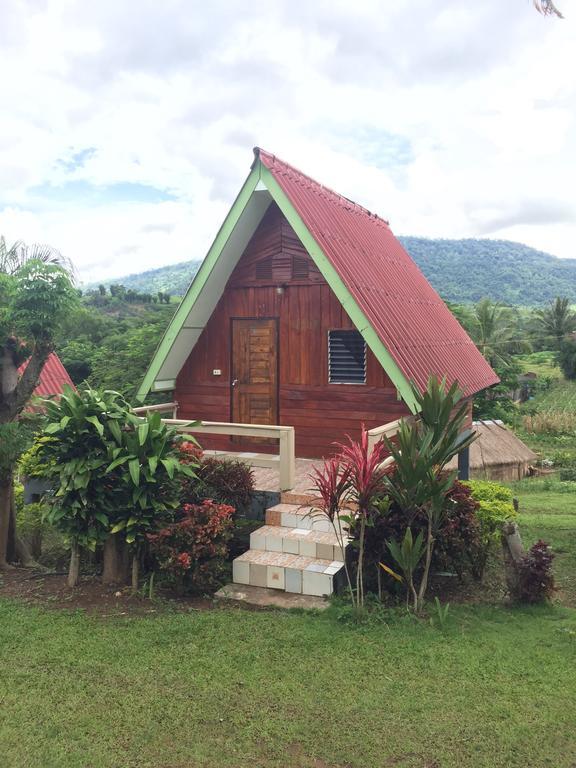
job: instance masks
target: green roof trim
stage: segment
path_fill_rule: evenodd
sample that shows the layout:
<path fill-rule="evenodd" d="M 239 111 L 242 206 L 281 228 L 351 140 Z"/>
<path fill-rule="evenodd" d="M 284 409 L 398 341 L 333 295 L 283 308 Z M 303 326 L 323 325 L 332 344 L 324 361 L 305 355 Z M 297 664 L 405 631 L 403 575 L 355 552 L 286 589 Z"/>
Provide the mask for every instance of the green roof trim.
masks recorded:
<path fill-rule="evenodd" d="M 188 290 L 173 317 L 160 342 L 136 395 L 136 399 L 142 402 L 151 390 L 164 362 L 185 322 L 188 315 L 204 287 L 221 253 L 237 223 L 260 179 L 260 162 L 253 164 L 252 170 L 239 193 Z"/>
<path fill-rule="evenodd" d="M 369 321 L 312 235 L 270 171 L 262 165 L 260 175 L 263 182 L 327 282 L 354 324 L 388 375 L 404 401 L 413 413 L 418 411 L 412 387 L 374 330 Z"/>
<path fill-rule="evenodd" d="M 162 338 L 136 395 L 137 400 L 142 402 L 153 387 L 160 371 L 189 314 L 205 286 L 225 246 L 259 183 L 264 185 L 288 221 L 356 327 L 398 391 L 401 397 L 414 414 L 417 408 L 412 387 L 374 330 L 367 318 L 327 257 L 272 174 L 257 156 L 251 171 L 220 229 L 208 253 Z"/>

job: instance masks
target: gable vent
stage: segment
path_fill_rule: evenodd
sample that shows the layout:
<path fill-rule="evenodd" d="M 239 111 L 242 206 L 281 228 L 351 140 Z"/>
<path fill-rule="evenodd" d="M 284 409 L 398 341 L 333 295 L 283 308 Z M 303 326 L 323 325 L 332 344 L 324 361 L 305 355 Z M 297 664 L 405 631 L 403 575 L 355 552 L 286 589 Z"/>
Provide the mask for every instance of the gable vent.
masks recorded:
<path fill-rule="evenodd" d="M 355 330 L 335 330 L 328 332 L 329 383 L 366 384 L 366 344 L 360 333 Z"/>
<path fill-rule="evenodd" d="M 272 259 L 270 258 L 260 259 L 256 264 L 255 269 L 255 273 L 256 279 L 261 280 L 272 280 Z"/>
<path fill-rule="evenodd" d="M 308 279 L 309 275 L 309 262 L 307 258 L 295 256 L 293 257 L 292 270 L 292 279 L 299 280 L 303 280 Z"/>

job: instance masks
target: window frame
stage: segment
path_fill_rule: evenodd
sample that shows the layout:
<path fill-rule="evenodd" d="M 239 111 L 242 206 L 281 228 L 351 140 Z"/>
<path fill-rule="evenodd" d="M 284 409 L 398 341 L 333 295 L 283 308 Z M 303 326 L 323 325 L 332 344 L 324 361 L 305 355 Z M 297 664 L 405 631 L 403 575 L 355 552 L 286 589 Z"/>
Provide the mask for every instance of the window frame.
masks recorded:
<path fill-rule="evenodd" d="M 332 328 L 327 330 L 327 368 L 328 384 L 331 385 L 358 386 L 366 386 L 367 384 L 368 350 L 366 341 L 357 329 L 343 328 Z M 330 352 L 331 348 L 331 333 L 354 333 L 358 335 L 363 343 L 364 353 L 364 374 L 363 381 L 332 381 L 331 378 Z"/>

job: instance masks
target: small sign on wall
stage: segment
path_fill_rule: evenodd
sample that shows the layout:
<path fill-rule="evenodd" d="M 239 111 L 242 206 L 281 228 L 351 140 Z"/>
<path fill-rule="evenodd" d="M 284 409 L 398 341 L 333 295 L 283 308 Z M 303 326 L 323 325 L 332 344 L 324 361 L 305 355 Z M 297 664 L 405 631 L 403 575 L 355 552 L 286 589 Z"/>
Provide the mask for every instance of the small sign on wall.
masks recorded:
<path fill-rule="evenodd" d="M 221 369 L 213 369 L 213 375 L 216 376 L 220 376 L 222 373 Z"/>

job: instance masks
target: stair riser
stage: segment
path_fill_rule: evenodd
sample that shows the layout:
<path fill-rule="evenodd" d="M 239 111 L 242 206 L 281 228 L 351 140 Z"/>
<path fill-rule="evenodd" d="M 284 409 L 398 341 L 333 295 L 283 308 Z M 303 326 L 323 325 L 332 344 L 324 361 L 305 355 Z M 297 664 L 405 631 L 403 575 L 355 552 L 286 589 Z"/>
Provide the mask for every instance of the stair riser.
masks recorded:
<path fill-rule="evenodd" d="M 323 573 L 312 569 L 301 570 L 275 566 L 243 562 L 236 560 L 233 563 L 233 581 L 237 584 L 248 584 L 252 586 L 272 588 L 288 592 L 314 596 L 330 596 L 335 590 L 335 579 L 342 570 L 341 566 L 330 566 Z"/>
<path fill-rule="evenodd" d="M 317 559 L 322 559 L 332 561 L 344 561 L 343 554 L 341 547 L 335 545 L 294 538 L 283 538 L 279 536 L 259 536 L 257 531 L 250 535 L 250 549 L 257 550 L 275 552 L 282 552 Z"/>
<path fill-rule="evenodd" d="M 334 531 L 332 524 L 328 519 L 322 516 L 308 516 L 298 515 L 286 512 L 280 513 L 273 510 L 267 510 L 265 518 L 266 525 L 279 527 L 280 526 L 290 528 L 299 528 L 307 530 L 313 530 L 321 532 L 333 533 Z M 343 522 L 341 523 L 342 531 L 348 531 L 348 526 Z"/>

